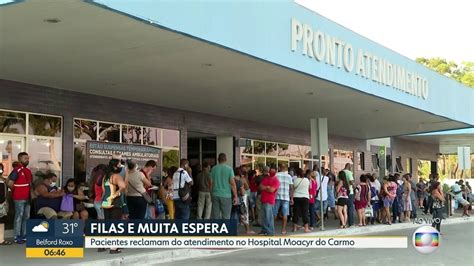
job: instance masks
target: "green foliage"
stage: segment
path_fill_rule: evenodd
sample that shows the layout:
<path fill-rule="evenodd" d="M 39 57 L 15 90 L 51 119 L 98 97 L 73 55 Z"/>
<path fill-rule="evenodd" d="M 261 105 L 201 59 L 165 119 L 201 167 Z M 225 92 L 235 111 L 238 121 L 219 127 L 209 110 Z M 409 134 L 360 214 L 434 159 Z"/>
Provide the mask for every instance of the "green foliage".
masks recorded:
<path fill-rule="evenodd" d="M 422 179 L 428 180 L 428 178 L 431 172 L 431 162 L 429 161 L 422 160 L 418 160 L 417 165 L 418 163 L 418 176 L 424 178 Z"/>
<path fill-rule="evenodd" d="M 427 58 L 421 57 L 416 59 L 416 61 L 436 71 L 441 74 L 451 78 L 469 87 L 474 88 L 474 62 L 463 62 L 460 64 L 458 64 L 453 61 L 449 61 L 444 58 L 437 57 L 433 58 Z"/>

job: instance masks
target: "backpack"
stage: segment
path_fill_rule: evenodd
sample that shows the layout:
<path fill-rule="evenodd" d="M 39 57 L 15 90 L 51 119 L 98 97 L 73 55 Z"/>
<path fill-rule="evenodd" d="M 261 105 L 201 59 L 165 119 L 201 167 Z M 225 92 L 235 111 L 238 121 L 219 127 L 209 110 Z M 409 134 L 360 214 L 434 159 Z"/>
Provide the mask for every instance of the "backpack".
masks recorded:
<path fill-rule="evenodd" d="M 358 185 L 357 185 L 356 189 L 355 200 L 360 201 L 361 197 L 361 188 L 360 184 Z"/>
<path fill-rule="evenodd" d="M 181 177 L 184 171 L 183 169 L 180 173 L 178 187 L 179 187 L 178 192 L 179 197 L 183 202 L 190 203 L 192 199 L 191 196 L 191 185 L 190 187 L 189 183 L 185 182 L 184 186 L 181 189 Z"/>
<path fill-rule="evenodd" d="M 376 187 L 374 186 L 370 186 L 371 198 L 373 198 L 377 196 L 377 194 Z"/>

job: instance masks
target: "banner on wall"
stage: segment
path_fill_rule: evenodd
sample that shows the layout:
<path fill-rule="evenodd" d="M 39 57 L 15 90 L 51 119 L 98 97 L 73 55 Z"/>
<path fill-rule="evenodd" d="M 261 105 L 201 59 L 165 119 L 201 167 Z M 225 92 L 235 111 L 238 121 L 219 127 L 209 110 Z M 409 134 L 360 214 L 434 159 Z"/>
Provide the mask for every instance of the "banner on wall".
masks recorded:
<path fill-rule="evenodd" d="M 152 176 L 160 176 L 161 162 L 161 149 L 156 147 L 144 145 L 131 144 L 115 143 L 92 141 L 87 141 L 86 146 L 86 172 L 90 174 L 93 168 L 99 164 L 103 164 L 107 165 L 113 155 L 120 154 L 123 159 L 132 159 L 137 163 L 139 168 L 144 167 L 145 163 L 150 160 L 156 161 L 157 165 L 156 171 L 152 173 Z"/>

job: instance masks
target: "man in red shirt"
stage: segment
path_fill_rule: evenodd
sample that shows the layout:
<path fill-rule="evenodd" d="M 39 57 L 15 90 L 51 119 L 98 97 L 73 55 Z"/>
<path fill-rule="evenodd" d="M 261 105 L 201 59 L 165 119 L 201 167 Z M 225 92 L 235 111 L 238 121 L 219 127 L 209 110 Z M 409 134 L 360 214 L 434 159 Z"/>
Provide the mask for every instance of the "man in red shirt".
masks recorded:
<path fill-rule="evenodd" d="M 276 169 L 274 165 L 270 169 L 268 176 L 264 177 L 260 184 L 261 196 L 262 208 L 261 212 L 263 225 L 262 226 L 262 230 L 259 235 L 273 236 L 275 231 L 274 224 L 273 209 L 276 201 L 276 197 L 277 193 L 280 183 L 276 175 Z"/>
<path fill-rule="evenodd" d="M 13 169 L 9 176 L 9 183 L 12 190 L 12 196 L 14 203 L 15 210 L 14 227 L 14 232 L 15 242 L 19 244 L 23 244 L 26 240 L 26 222 L 29 218 L 30 210 L 30 196 L 32 180 L 32 174 L 29 168 L 27 168 L 29 161 L 29 156 L 26 152 L 22 152 L 18 154 L 18 160 L 20 164 Z"/>

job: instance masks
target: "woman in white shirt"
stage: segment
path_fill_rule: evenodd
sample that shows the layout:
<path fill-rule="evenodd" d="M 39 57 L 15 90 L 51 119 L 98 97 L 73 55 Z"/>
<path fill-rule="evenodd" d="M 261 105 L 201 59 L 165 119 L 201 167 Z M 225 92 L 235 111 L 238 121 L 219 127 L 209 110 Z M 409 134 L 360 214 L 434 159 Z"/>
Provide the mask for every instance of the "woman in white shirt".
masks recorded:
<path fill-rule="evenodd" d="M 305 232 L 311 232 L 308 225 L 309 221 L 308 212 L 309 214 L 309 191 L 310 183 L 309 179 L 305 178 L 303 170 L 299 167 L 295 172 L 297 176 L 293 183 L 293 188 L 294 192 L 291 201 L 294 205 L 293 218 L 294 227 L 293 225 L 293 232 L 297 231 L 302 226 L 298 226 L 298 222 L 300 217 L 302 218 Z"/>

